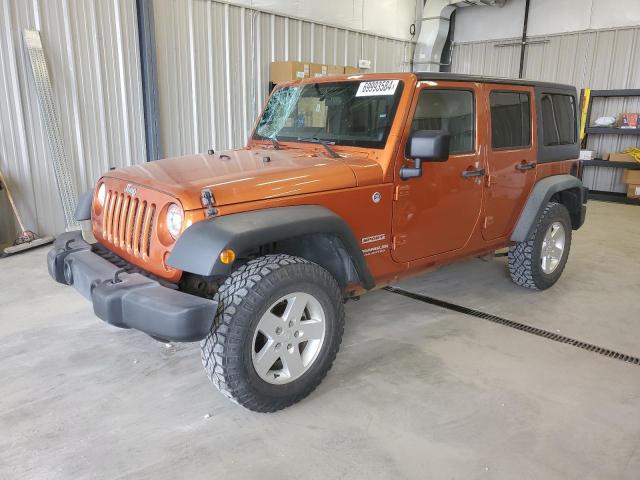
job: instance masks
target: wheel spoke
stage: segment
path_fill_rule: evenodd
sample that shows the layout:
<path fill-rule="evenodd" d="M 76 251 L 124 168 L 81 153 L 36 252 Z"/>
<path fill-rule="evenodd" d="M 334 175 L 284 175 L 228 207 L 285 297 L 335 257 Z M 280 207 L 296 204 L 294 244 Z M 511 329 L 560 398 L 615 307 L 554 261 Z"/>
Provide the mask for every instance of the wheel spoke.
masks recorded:
<path fill-rule="evenodd" d="M 551 274 L 558 266 L 562 258 L 565 245 L 565 230 L 563 224 L 559 222 L 553 222 L 548 228 L 543 239 L 541 257 L 541 267 L 544 273 Z"/>
<path fill-rule="evenodd" d="M 301 318 L 308 303 L 309 295 L 300 292 L 289 298 L 286 310 L 283 317 L 287 322 L 293 321 L 295 323 L 299 322 Z"/>
<path fill-rule="evenodd" d="M 258 328 L 262 332 L 269 337 L 273 339 L 275 335 L 276 328 L 284 326 L 284 319 L 270 312 L 265 312 L 260 321 Z"/>
<path fill-rule="evenodd" d="M 300 329 L 301 335 L 299 339 L 300 341 L 309 340 L 319 340 L 323 338 L 324 330 L 324 323 L 320 320 L 309 320 L 307 321 L 302 321 L 300 324 Z"/>
<path fill-rule="evenodd" d="M 563 252 L 563 248 L 555 245 L 553 247 L 553 256 L 555 259 L 560 260 L 562 256 Z"/>
<path fill-rule="evenodd" d="M 301 356 L 297 345 L 293 345 L 292 351 L 286 350 L 282 356 L 282 360 L 284 368 L 288 373 L 291 378 L 295 378 L 303 372 L 304 368 Z"/>
<path fill-rule="evenodd" d="M 280 355 L 275 349 L 276 343 L 270 339 L 256 355 L 254 362 L 254 366 L 259 375 L 264 376 L 271 368 Z"/>
<path fill-rule="evenodd" d="M 260 378 L 270 384 L 281 385 L 294 381 L 304 375 L 315 360 L 323 347 L 326 330 L 326 318 L 321 303 L 312 295 L 305 292 L 295 291 L 280 297 L 262 314 L 253 333 L 253 344 L 252 360 L 254 368 Z M 302 355 L 300 351 L 301 341 L 304 346 Z"/>

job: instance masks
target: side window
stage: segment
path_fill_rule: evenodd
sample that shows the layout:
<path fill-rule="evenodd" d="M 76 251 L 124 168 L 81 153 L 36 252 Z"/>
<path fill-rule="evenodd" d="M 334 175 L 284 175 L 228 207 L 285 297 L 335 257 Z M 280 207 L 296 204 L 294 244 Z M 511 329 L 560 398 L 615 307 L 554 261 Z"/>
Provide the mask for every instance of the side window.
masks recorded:
<path fill-rule="evenodd" d="M 492 146 L 494 149 L 505 148 L 518 148 L 530 146 L 531 141 L 531 114 L 529 94 L 525 93 L 517 92 L 506 92 L 494 91 L 490 93 L 491 125 Z"/>
<path fill-rule="evenodd" d="M 576 143 L 576 111 L 574 97 L 570 95 L 556 94 L 548 94 L 546 93 L 541 95 L 541 105 L 543 142 L 545 146 L 551 146 L 571 144 Z"/>
<path fill-rule="evenodd" d="M 475 123 L 474 118 L 474 102 L 473 93 L 466 90 L 426 89 L 421 91 L 412 124 L 412 131 L 419 130 L 440 130 L 450 135 L 450 154 L 473 152 L 475 135 L 474 130 Z"/>

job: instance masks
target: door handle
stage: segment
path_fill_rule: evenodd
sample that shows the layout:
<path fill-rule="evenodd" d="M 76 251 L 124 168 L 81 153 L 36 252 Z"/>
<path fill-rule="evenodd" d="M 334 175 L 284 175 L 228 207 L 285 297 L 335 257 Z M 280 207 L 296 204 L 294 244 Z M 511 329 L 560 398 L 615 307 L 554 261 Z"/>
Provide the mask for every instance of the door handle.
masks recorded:
<path fill-rule="evenodd" d="M 536 167 L 536 162 L 528 162 L 524 161 L 521 163 L 517 164 L 515 168 L 518 170 L 523 171 L 530 170 Z"/>
<path fill-rule="evenodd" d="M 478 168 L 480 169 L 476 169 L 466 170 L 461 173 L 464 178 L 481 177 L 485 175 L 485 169 L 483 168 Z"/>

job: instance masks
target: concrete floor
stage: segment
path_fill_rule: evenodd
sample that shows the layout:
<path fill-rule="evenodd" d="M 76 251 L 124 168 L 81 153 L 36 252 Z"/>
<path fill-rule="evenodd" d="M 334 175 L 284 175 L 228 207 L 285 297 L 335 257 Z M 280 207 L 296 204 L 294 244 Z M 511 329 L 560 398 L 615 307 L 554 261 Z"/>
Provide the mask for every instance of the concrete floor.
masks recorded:
<path fill-rule="evenodd" d="M 640 367 L 415 301 L 386 291 L 375 292 L 347 305 L 347 325 L 342 348 L 333 369 L 317 391 L 300 404 L 272 415 L 250 413 L 225 400 L 208 382 L 201 368 L 198 344 L 163 345 L 142 334 L 113 328 L 94 318 L 90 305 L 72 289 L 53 283 L 45 271 L 46 248 L 0 260 L 0 479 L 234 478 L 377 479 L 401 478 L 520 479 L 637 479 L 640 475 Z M 586 226 L 576 234 L 567 269 L 556 287 L 542 293 L 523 290 L 510 283 L 502 258 L 493 262 L 469 261 L 403 282 L 404 288 L 516 320 L 640 357 L 640 318 L 638 314 L 640 283 L 640 207 L 590 202 Z"/>

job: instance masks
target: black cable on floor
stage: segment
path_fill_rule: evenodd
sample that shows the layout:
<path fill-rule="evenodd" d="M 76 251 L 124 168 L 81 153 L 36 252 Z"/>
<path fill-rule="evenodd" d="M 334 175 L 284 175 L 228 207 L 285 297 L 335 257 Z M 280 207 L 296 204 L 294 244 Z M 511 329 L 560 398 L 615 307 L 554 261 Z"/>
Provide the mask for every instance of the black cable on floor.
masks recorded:
<path fill-rule="evenodd" d="M 640 365 L 640 358 L 595 345 L 542 329 L 469 308 L 461 306 L 431 297 L 412 292 L 392 286 L 383 287 L 384 290 L 416 300 L 460 313 L 476 317 L 530 334 L 585 350 L 636 365 Z"/>

